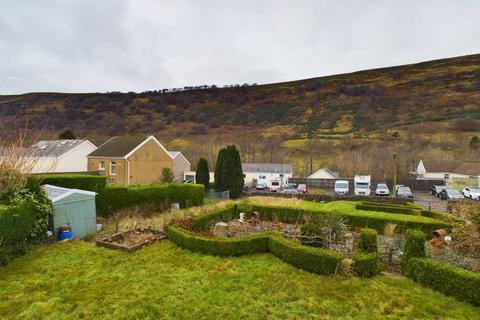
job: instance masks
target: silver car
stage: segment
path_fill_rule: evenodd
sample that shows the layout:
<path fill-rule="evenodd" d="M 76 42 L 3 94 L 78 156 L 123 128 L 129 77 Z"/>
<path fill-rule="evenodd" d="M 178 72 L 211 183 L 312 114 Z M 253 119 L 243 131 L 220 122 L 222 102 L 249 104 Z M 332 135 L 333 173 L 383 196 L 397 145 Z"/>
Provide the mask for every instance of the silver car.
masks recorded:
<path fill-rule="evenodd" d="M 383 183 L 378 183 L 375 192 L 376 197 L 377 196 L 388 196 L 390 193 L 389 189 L 387 185 Z"/>
<path fill-rule="evenodd" d="M 397 192 L 397 197 L 402 198 L 413 199 L 413 195 L 410 188 L 407 186 L 399 186 Z"/>

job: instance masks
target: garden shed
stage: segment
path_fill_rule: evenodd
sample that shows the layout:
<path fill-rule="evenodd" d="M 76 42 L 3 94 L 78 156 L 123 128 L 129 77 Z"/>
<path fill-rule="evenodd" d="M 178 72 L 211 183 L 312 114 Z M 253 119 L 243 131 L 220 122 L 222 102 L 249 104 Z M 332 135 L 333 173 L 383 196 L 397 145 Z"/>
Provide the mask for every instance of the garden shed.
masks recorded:
<path fill-rule="evenodd" d="M 76 189 L 70 189 L 46 184 L 43 186 L 46 191 L 48 196 L 52 203 L 53 211 L 53 230 L 56 236 L 60 226 L 70 224 L 74 237 L 81 239 L 88 235 L 96 232 L 96 210 L 95 199 L 96 193 L 94 192 Z"/>

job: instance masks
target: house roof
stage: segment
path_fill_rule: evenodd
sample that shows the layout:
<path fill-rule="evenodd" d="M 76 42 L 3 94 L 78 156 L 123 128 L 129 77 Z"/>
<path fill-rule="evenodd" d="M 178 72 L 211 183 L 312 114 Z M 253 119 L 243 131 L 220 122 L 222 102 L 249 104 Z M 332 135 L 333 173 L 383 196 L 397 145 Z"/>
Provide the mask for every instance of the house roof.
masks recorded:
<path fill-rule="evenodd" d="M 42 186 L 45 190 L 49 199 L 54 203 L 69 196 L 73 194 L 82 194 L 86 195 L 95 196 L 96 194 L 95 192 L 83 190 L 75 189 L 71 189 L 50 185 L 47 184 Z"/>
<path fill-rule="evenodd" d="M 453 173 L 475 176 L 480 175 L 480 161 L 470 161 L 448 160 L 430 160 L 426 161 L 422 160 L 425 168 L 426 172 Z"/>
<path fill-rule="evenodd" d="M 325 167 L 323 168 L 322 168 L 318 170 L 309 176 L 309 177 L 313 176 L 317 173 L 323 170 L 324 171 L 331 176 L 336 179 L 339 178 L 339 173 L 337 172 L 335 172 Z"/>
<path fill-rule="evenodd" d="M 96 150 L 89 154 L 89 156 L 100 157 L 124 157 L 127 155 L 144 141 L 150 137 L 146 136 L 115 136 L 110 139 L 99 147 Z"/>
<path fill-rule="evenodd" d="M 272 163 L 242 163 L 242 171 L 245 172 L 257 172 L 272 173 L 276 173 L 291 174 L 292 172 L 292 167 L 290 164 Z"/>
<path fill-rule="evenodd" d="M 75 148 L 85 142 L 91 143 L 87 140 L 41 140 L 29 148 L 25 148 L 25 154 L 35 155 L 35 156 L 55 158 L 59 157 Z"/>

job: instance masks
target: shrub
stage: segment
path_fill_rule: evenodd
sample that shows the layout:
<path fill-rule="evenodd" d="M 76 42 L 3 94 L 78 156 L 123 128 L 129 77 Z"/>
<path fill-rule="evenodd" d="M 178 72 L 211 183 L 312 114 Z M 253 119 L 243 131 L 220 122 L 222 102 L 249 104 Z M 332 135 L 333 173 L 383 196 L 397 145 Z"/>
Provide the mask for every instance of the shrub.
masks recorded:
<path fill-rule="evenodd" d="M 360 239 L 358 245 L 358 250 L 362 252 L 369 253 L 374 253 L 378 252 L 377 239 L 377 231 L 373 229 L 367 228 L 363 228 L 361 231 L 360 235 Z"/>
<path fill-rule="evenodd" d="M 430 259 L 422 258 L 411 258 L 405 263 L 404 274 L 415 281 L 434 290 L 441 292 L 446 295 L 452 296 L 459 300 L 468 302 L 475 305 L 480 306 L 480 274 L 462 269 L 455 266 Z"/>
<path fill-rule="evenodd" d="M 426 256 L 425 245 L 426 237 L 424 233 L 418 230 L 411 230 L 411 229 L 406 232 L 405 236 L 405 240 L 403 254 L 403 260 L 407 260 L 411 258 L 422 258 Z"/>
<path fill-rule="evenodd" d="M 193 231 L 198 232 L 206 231 L 214 223 L 222 221 L 226 222 L 232 220 L 236 216 L 237 212 L 237 205 L 232 204 L 223 208 L 212 211 L 207 214 L 202 215 L 193 219 L 191 227 Z"/>
<path fill-rule="evenodd" d="M 322 247 L 324 244 L 324 231 L 322 226 L 318 224 L 310 223 L 306 223 L 301 226 L 301 234 L 302 238 L 300 240 L 303 245 L 305 245 L 315 247 Z M 310 239 L 313 238 L 314 236 L 314 239 Z"/>
<path fill-rule="evenodd" d="M 150 203 L 167 207 L 176 202 L 183 208 L 203 203 L 203 185 L 189 184 L 159 184 L 155 185 L 133 186 L 107 186 L 104 192 L 97 195 L 96 201 L 97 205 L 97 212 L 101 215 L 107 215 L 120 209 L 131 207 L 137 205 Z"/>
<path fill-rule="evenodd" d="M 327 275 L 335 274 L 338 266 L 343 259 L 341 254 L 331 250 L 320 248 L 315 248 L 301 245 L 301 244 L 282 238 L 280 234 L 275 234 L 270 237 L 269 246 L 271 253 L 282 260 L 294 266 L 309 272 Z"/>
<path fill-rule="evenodd" d="M 407 206 L 392 205 L 376 204 L 357 203 L 355 206 L 356 210 L 373 211 L 392 213 L 405 214 L 410 215 L 415 213 L 415 212 L 414 208 Z"/>
<path fill-rule="evenodd" d="M 230 239 L 206 238 L 171 225 L 168 225 L 164 228 L 168 238 L 177 245 L 193 252 L 200 252 L 206 254 L 220 256 L 238 256 L 259 253 L 265 253 L 269 251 L 268 234 L 258 234 L 240 238 Z"/>
<path fill-rule="evenodd" d="M 364 252 L 357 252 L 353 254 L 353 262 L 354 260 L 353 270 L 356 275 L 362 277 L 372 277 L 376 275 L 380 272 L 380 269 L 378 255 L 376 252 L 372 252 L 368 253 Z"/>
<path fill-rule="evenodd" d="M 6 206 L 0 205 L 0 265 L 7 264 L 9 260 L 17 256 L 26 252 L 26 247 L 27 241 L 30 237 L 36 223 L 37 213 L 33 204 L 27 202 L 23 202 L 18 204 L 10 206 Z"/>
<path fill-rule="evenodd" d="M 33 176 L 29 177 L 29 185 L 31 186 L 38 183 L 43 184 L 48 184 L 61 187 L 77 189 L 91 191 L 101 194 L 105 190 L 106 186 L 106 177 L 104 176 L 83 175 L 77 174 L 48 174 L 50 175 Z"/>
<path fill-rule="evenodd" d="M 450 224 L 446 222 L 430 218 L 413 215 L 401 215 L 388 213 L 350 212 L 344 212 L 336 211 L 334 212 L 318 210 L 306 210 L 285 206 L 272 206 L 268 205 L 250 204 L 251 210 L 258 211 L 262 220 L 272 220 L 275 218 L 284 223 L 304 223 L 308 220 L 313 220 L 317 219 L 323 215 L 333 214 L 346 219 L 347 225 L 355 226 L 368 227 L 374 229 L 378 232 L 382 232 L 386 223 L 393 223 L 397 225 L 397 231 L 402 232 L 407 229 L 419 229 L 427 233 L 437 229 L 449 228 Z"/>

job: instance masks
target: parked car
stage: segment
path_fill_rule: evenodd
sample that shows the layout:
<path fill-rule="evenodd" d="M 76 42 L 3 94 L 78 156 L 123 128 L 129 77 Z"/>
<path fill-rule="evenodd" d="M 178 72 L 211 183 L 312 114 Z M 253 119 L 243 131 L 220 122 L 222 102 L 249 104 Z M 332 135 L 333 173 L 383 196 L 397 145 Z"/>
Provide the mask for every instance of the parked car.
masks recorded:
<path fill-rule="evenodd" d="M 243 189 L 242 187 L 242 192 L 245 193 L 247 193 L 249 189 L 249 186 L 248 185 L 244 185 Z"/>
<path fill-rule="evenodd" d="M 410 188 L 407 186 L 399 186 L 397 190 L 397 197 L 402 198 L 413 199 L 413 195 Z"/>
<path fill-rule="evenodd" d="M 349 193 L 349 181 L 345 180 L 338 180 L 336 181 L 335 182 L 334 189 L 334 193 L 337 195 L 345 195 Z"/>
<path fill-rule="evenodd" d="M 296 189 L 291 188 L 287 188 L 282 190 L 278 193 L 285 194 L 290 194 L 294 195 L 299 194 L 298 190 Z"/>
<path fill-rule="evenodd" d="M 376 197 L 377 196 L 388 196 L 390 193 L 389 189 L 387 185 L 383 183 L 378 183 L 375 192 Z"/>
<path fill-rule="evenodd" d="M 462 193 L 460 191 L 452 189 L 443 189 L 440 193 L 439 195 L 440 199 L 448 200 L 451 199 L 464 199 L 464 197 Z"/>
<path fill-rule="evenodd" d="M 271 184 L 270 191 L 272 192 L 276 192 L 281 190 L 281 188 L 280 181 L 275 180 L 271 182 Z"/>
<path fill-rule="evenodd" d="M 462 192 L 465 198 L 470 198 L 473 200 L 480 200 L 480 188 L 472 187 L 465 187 Z"/>
<path fill-rule="evenodd" d="M 297 190 L 299 193 L 306 194 L 308 192 L 307 187 L 307 185 L 305 184 L 299 184 L 297 188 Z"/>
<path fill-rule="evenodd" d="M 397 184 L 395 187 L 396 192 L 398 192 L 398 189 L 401 187 L 405 187 L 405 186 L 401 184 Z"/>
<path fill-rule="evenodd" d="M 437 185 L 435 186 L 434 187 L 434 191 L 433 195 L 437 196 L 435 197 L 440 197 L 440 192 L 448 187 L 444 186 L 441 186 Z"/>
<path fill-rule="evenodd" d="M 256 190 L 266 190 L 267 188 L 267 184 L 265 183 L 258 183 L 256 186 Z"/>

